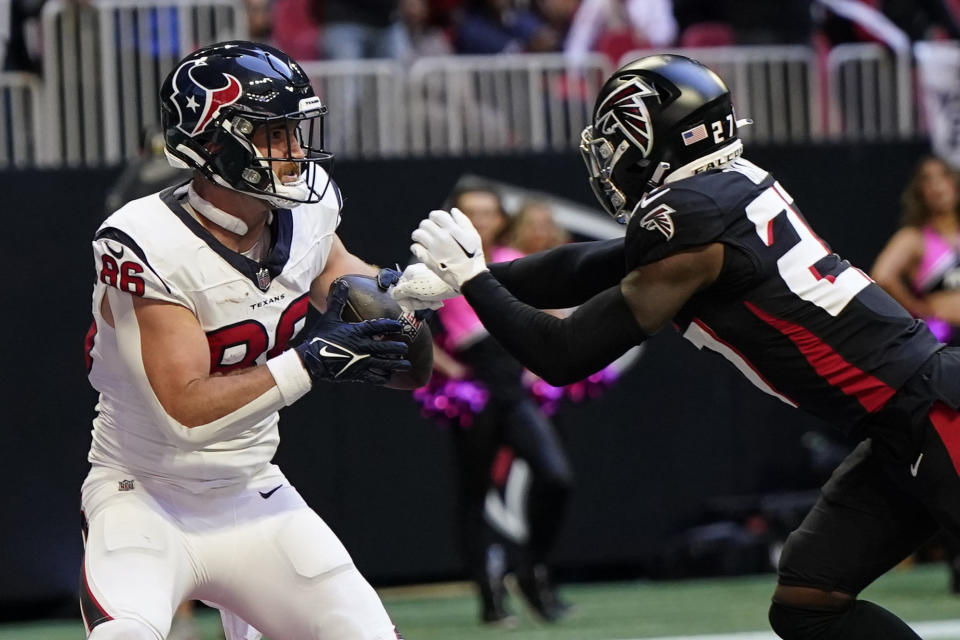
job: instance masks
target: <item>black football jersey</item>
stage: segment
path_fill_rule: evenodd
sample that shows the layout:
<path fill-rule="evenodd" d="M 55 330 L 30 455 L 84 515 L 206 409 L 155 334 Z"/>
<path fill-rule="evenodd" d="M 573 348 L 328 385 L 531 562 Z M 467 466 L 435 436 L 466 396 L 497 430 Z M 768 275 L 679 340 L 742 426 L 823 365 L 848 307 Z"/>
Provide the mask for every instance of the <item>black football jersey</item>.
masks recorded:
<path fill-rule="evenodd" d="M 700 349 L 706 348 L 727 357 L 755 386 L 791 405 L 847 428 L 882 408 L 904 382 L 941 346 L 922 321 L 915 319 L 860 270 L 838 256 L 811 229 L 789 195 L 770 174 L 741 158 L 723 170 L 708 172 L 662 186 L 645 197 L 628 225 L 625 242 L 628 271 L 696 246 L 717 242 L 725 244 L 724 264 L 717 282 L 692 297 L 674 320 L 682 334 Z"/>

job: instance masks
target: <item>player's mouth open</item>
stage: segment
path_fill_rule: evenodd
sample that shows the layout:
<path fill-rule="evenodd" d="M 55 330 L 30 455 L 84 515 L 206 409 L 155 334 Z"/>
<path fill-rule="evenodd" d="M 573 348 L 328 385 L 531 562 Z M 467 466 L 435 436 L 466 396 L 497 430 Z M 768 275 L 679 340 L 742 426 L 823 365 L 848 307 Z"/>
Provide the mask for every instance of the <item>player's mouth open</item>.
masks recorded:
<path fill-rule="evenodd" d="M 302 178 L 301 173 L 298 167 L 294 167 L 287 169 L 283 170 L 280 174 L 280 179 L 283 184 L 288 184 L 297 182 Z"/>

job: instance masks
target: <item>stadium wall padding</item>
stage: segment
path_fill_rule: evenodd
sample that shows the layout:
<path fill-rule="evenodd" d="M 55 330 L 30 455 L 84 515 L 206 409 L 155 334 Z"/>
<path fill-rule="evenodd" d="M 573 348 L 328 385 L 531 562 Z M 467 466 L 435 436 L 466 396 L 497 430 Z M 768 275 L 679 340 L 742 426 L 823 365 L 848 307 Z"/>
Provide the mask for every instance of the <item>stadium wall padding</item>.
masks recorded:
<path fill-rule="evenodd" d="M 643 573 L 669 537 L 702 517 L 708 498 L 810 488 L 814 484 L 800 435 L 823 425 L 754 390 L 717 357 L 701 355 L 669 329 L 650 341 L 638 365 L 600 399 L 562 407 L 555 419 L 568 443 L 578 481 L 575 497 L 554 558 L 567 577 Z M 0 615 L 9 617 L 31 603 L 67 600 L 75 594 L 81 557 L 79 497 L 95 397 L 85 378 L 82 344 L 90 319 L 90 290 L 94 275 L 89 241 L 102 216 L 103 195 L 119 173 L 117 169 L 90 170 L 0 171 L 9 252 L 4 279 L 13 290 L 4 318 L 4 487 L 0 493 Z M 421 418 L 409 393 L 352 385 L 325 385 L 282 413 L 278 461 L 290 479 L 346 543 L 359 567 L 376 585 L 462 577 L 454 525 L 456 492 L 449 434 Z M 345 196 L 341 235 L 351 251 L 383 265 L 406 262 L 409 233 L 427 211 L 438 206 L 461 173 L 469 172 L 593 204 L 577 153 L 549 155 L 338 162 L 334 174 Z M 865 270 L 897 224 L 900 190 L 926 146 L 917 142 L 878 145 L 757 148 L 748 157 L 775 173 L 816 229 L 841 254 Z"/>

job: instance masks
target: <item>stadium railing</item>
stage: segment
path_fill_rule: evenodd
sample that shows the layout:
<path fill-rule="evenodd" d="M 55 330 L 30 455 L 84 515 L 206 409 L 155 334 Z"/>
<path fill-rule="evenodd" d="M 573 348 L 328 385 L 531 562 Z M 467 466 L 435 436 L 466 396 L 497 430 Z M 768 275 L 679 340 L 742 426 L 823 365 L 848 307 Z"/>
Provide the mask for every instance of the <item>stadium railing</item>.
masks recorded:
<path fill-rule="evenodd" d="M 873 140 L 910 137 L 918 129 L 918 119 L 909 51 L 892 51 L 877 43 L 850 43 L 836 46 L 827 55 L 826 66 L 829 89 L 829 100 L 826 133 L 830 139 Z"/>
<path fill-rule="evenodd" d="M 138 155 L 145 130 L 159 123 L 157 92 L 159 84 L 178 59 L 200 46 L 220 40 L 243 38 L 247 32 L 246 11 L 242 0 L 98 0 L 89 4 L 52 0 L 44 6 L 42 17 L 44 49 L 43 89 L 46 121 L 51 125 L 44 133 L 41 164 L 91 165 L 113 164 Z"/>
<path fill-rule="evenodd" d="M 339 154 L 351 157 L 382 157 L 402 155 L 441 155 L 529 150 L 568 149 L 585 124 L 593 98 L 611 67 L 604 56 L 591 56 L 574 69 L 559 55 L 546 55 L 436 57 L 419 59 L 407 70 L 393 60 L 306 62 L 301 64 L 329 108 L 324 142 Z"/>
<path fill-rule="evenodd" d="M 423 58 L 413 63 L 407 79 L 409 120 L 408 147 L 411 153 L 432 155 L 516 151 L 566 150 L 579 143 L 580 134 L 590 116 L 595 95 L 612 69 L 607 58 L 601 55 L 590 55 L 577 65 L 570 65 L 561 54 L 529 54 L 489 56 L 455 56 Z"/>
<path fill-rule="evenodd" d="M 713 69 L 728 85 L 733 95 L 738 117 L 748 117 L 753 120 L 753 125 L 742 130 L 744 140 L 767 143 L 802 142 L 820 138 L 824 134 L 821 104 L 821 84 L 818 77 L 815 52 L 812 48 L 799 45 L 776 46 L 733 46 L 667 49 L 666 52 L 684 55 L 696 59 Z M 626 53 L 620 60 L 620 65 L 651 52 L 639 50 Z"/>
<path fill-rule="evenodd" d="M 17 166 L 95 166 L 116 164 L 138 154 L 144 132 L 159 122 L 156 87 L 180 57 L 197 47 L 215 40 L 246 37 L 246 17 L 242 0 L 97 0 L 89 4 L 52 0 L 43 8 L 44 70 L 42 79 L 10 76 L 0 82 L 3 91 L 0 163 Z M 575 65 L 559 54 L 518 55 L 425 57 L 408 66 L 394 60 L 319 61 L 302 64 L 330 110 L 325 143 L 341 157 L 363 158 L 561 150 L 573 149 L 593 107 L 593 97 L 614 65 L 599 54 Z M 742 132 L 747 140 L 763 143 L 909 138 L 924 132 L 916 104 L 910 52 L 894 52 L 874 44 L 839 45 L 824 56 L 805 46 L 740 46 L 670 50 L 695 57 L 715 69 L 731 85 L 739 115 L 755 121 Z M 49 128 L 40 137 L 37 103 Z M 628 58 L 650 53 L 635 51 Z"/>
<path fill-rule="evenodd" d="M 357 158 L 384 157 L 406 154 L 408 141 L 404 134 L 406 121 L 405 113 L 406 95 L 403 69 L 393 60 L 340 61 L 305 61 L 300 64 L 329 110 L 324 125 L 324 145 L 339 155 Z"/>
<path fill-rule="evenodd" d="M 40 154 L 38 147 L 40 136 L 42 86 L 39 78 L 33 74 L 18 72 L 0 73 L 0 168 L 25 168 L 37 165 Z"/>

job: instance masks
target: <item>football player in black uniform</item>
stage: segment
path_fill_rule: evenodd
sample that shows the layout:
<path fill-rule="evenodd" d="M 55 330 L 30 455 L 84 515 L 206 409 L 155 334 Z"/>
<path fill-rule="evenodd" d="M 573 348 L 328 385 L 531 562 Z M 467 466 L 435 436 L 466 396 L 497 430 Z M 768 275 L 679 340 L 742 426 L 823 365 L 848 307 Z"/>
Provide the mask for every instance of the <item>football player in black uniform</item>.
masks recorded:
<path fill-rule="evenodd" d="M 831 251 L 808 225 L 788 192 L 767 172 L 741 158 L 742 146 L 728 88 L 713 71 L 682 56 L 654 55 L 617 69 L 602 88 L 580 146 L 595 194 L 608 212 L 627 225 L 626 239 L 569 245 L 507 263 L 485 265 L 478 237 L 459 211 L 433 211 L 413 234 L 415 254 L 470 302 L 491 333 L 527 367 L 553 384 L 565 384 L 594 372 L 671 321 L 697 347 L 726 356 L 760 390 L 865 437 L 822 489 L 821 498 L 784 547 L 769 621 L 784 639 L 903 639 L 919 637 L 893 614 L 856 596 L 941 526 L 960 534 L 960 351 L 943 348 L 923 322 L 913 317 L 864 274 Z M 536 309 L 581 306 L 563 320 Z"/>

